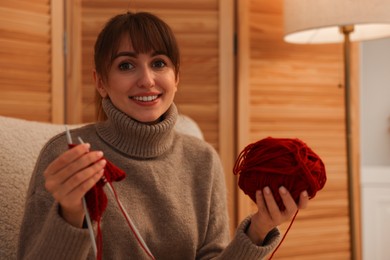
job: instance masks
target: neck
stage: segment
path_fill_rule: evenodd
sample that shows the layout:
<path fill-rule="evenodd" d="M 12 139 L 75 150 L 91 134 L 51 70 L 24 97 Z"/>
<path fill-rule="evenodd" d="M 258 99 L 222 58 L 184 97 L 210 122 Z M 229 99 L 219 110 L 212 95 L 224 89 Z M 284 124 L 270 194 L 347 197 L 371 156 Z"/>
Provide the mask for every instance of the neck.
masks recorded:
<path fill-rule="evenodd" d="M 178 115 L 176 107 L 174 103 L 161 118 L 159 121 L 151 124 L 147 124 L 136 121 L 116 108 L 109 99 L 104 99 L 102 103 L 103 108 L 107 116 L 107 121 L 96 123 L 97 132 L 100 137 L 106 142 L 125 154 L 132 157 L 143 158 L 149 158 L 158 156 L 164 153 L 172 145 L 174 134 L 174 127 Z"/>

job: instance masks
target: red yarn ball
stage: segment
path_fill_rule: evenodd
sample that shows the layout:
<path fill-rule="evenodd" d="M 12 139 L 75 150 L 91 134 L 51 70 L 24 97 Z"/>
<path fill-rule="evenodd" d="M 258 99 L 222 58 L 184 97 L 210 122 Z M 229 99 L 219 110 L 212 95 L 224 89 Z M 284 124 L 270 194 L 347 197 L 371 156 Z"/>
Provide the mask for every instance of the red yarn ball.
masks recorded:
<path fill-rule="evenodd" d="M 285 207 L 279 193 L 279 189 L 282 185 L 289 191 L 296 203 L 299 203 L 299 198 L 302 191 L 307 191 L 310 199 L 314 198 L 317 191 L 321 190 L 324 186 L 326 181 L 326 173 L 324 164 L 318 155 L 313 152 L 305 143 L 298 139 L 280 138 L 276 138 L 268 137 L 247 146 L 239 155 L 235 164 L 233 171 L 235 175 L 239 175 L 238 186 L 256 203 L 256 198 L 255 194 L 257 190 L 263 190 L 267 185 L 270 189 L 280 210 L 284 210 Z"/>

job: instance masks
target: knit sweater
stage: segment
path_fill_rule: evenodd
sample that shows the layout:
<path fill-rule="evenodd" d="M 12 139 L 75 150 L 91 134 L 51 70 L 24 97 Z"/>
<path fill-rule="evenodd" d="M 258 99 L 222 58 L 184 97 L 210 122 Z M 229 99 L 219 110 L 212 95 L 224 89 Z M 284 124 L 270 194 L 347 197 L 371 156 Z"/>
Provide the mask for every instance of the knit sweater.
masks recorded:
<path fill-rule="evenodd" d="M 260 259 L 267 255 L 277 245 L 280 235 L 276 228 L 267 236 L 267 241 L 261 246 L 254 245 L 245 233 L 250 221 L 250 217 L 246 218 L 239 226 L 234 237 L 230 240 L 229 233 L 225 180 L 220 160 L 215 150 L 207 143 L 197 138 L 176 132 L 174 127 L 178 114 L 175 104 L 169 108 L 161 122 L 151 125 L 141 123 L 134 120 L 114 107 L 110 100 L 104 99 L 103 107 L 108 117 L 106 121 L 88 125 L 71 131 L 74 140 L 78 137 L 91 144 L 91 150 L 100 150 L 104 152 L 104 157 L 124 171 L 127 175 L 123 181 L 113 183 L 120 200 L 149 248 L 157 260 L 170 259 L 186 260 L 195 259 Z M 18 252 L 18 259 L 94 259 L 88 229 L 77 228 L 67 223 L 59 214 L 59 205 L 45 189 L 43 173 L 47 166 L 51 162 L 67 149 L 66 137 L 64 133 L 52 138 L 42 149 L 31 179 L 26 201 L 25 213 L 21 228 Z M 103 259 L 148 259 L 126 222 L 110 193 L 106 192 L 108 199 L 108 206 L 102 217 Z"/>

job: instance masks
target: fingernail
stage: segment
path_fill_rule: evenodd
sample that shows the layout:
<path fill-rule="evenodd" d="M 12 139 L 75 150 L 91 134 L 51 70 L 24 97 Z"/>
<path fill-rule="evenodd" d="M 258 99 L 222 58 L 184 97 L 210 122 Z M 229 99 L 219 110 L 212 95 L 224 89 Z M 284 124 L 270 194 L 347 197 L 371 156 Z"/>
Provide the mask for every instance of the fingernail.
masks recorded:
<path fill-rule="evenodd" d="M 279 189 L 280 193 L 283 194 L 287 194 L 287 189 L 283 186 L 282 185 Z"/>
<path fill-rule="evenodd" d="M 101 151 L 97 151 L 97 155 L 98 157 L 102 157 L 103 156 L 103 152 Z"/>
<path fill-rule="evenodd" d="M 308 193 L 305 189 L 305 192 L 304 190 L 302 194 L 304 197 L 308 197 Z"/>
<path fill-rule="evenodd" d="M 90 143 L 86 143 L 84 144 L 87 149 L 90 149 L 91 146 Z"/>
<path fill-rule="evenodd" d="M 262 193 L 261 190 L 257 190 L 256 194 L 257 192 L 257 196 L 261 196 Z"/>
<path fill-rule="evenodd" d="M 269 194 L 271 193 L 271 191 L 269 187 L 268 186 L 264 188 L 264 193 Z"/>

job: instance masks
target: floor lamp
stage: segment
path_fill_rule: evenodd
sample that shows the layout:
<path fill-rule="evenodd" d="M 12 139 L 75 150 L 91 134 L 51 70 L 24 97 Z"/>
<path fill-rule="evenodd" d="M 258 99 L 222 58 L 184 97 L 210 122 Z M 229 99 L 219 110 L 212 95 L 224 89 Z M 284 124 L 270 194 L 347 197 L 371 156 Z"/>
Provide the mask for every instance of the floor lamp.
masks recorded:
<path fill-rule="evenodd" d="M 343 43 L 344 61 L 345 114 L 346 144 L 348 191 L 350 222 L 351 259 L 357 259 L 356 255 L 358 251 L 355 231 L 358 224 L 355 220 L 354 190 L 355 176 L 353 169 L 351 130 L 351 104 L 350 61 L 350 41 L 359 41 L 390 37 L 390 0 L 284 0 L 284 29 L 285 33 L 284 40 L 291 43 L 306 44 Z"/>

